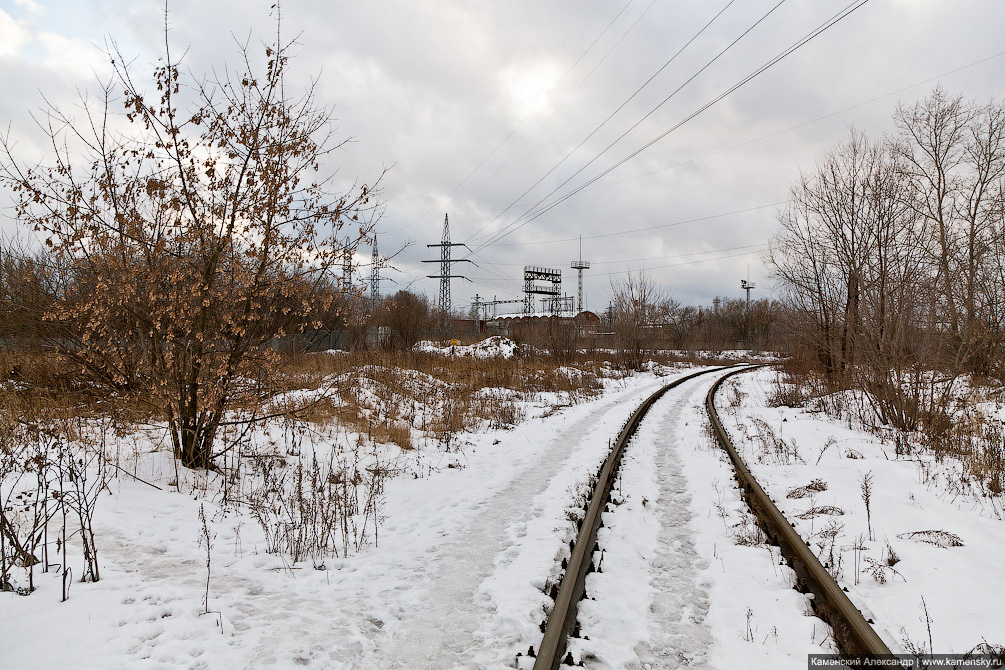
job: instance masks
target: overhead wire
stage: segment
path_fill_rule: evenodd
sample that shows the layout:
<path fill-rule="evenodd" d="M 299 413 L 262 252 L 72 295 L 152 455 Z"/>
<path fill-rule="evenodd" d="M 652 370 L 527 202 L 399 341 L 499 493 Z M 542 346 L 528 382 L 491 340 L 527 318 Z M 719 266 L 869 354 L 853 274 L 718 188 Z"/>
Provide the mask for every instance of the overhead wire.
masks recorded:
<path fill-rule="evenodd" d="M 510 131 L 503 140 L 444 197 L 448 198 L 458 190 L 500 150 L 530 117 L 532 113 L 528 112 Z M 622 8 L 608 23 L 604 28 L 548 92 L 554 91 L 586 56 L 621 16 L 631 5 L 635 0 L 629 0 Z M 424 218 L 437 207 L 433 205 L 428 210 L 408 224 L 401 228 L 390 232 L 395 233 L 402 232 Z M 593 74 L 591 70 L 586 78 Z"/>
<path fill-rule="evenodd" d="M 758 253 L 757 249 L 752 251 L 741 251 L 737 253 L 709 258 L 696 259 L 696 260 L 650 267 L 645 267 L 646 271 L 651 271 L 691 265 L 725 259 L 746 256 Z M 625 270 L 615 271 L 604 273 L 594 273 L 593 277 L 616 276 L 614 275 L 627 274 L 634 272 L 630 268 Z M 768 246 L 765 244 L 754 246 Z"/>
<path fill-rule="evenodd" d="M 650 231 L 693 223 L 697 223 L 755 211 L 785 204 L 790 201 L 784 200 L 728 212 L 686 219 L 663 224 L 613 232 L 578 236 L 567 238 L 515 243 L 501 243 L 493 246 L 522 246 L 568 242 L 573 242 L 581 239 L 586 240 L 612 237 Z"/>
<path fill-rule="evenodd" d="M 1005 50 L 942 73 L 872 98 L 820 116 L 810 120 L 722 149 L 645 173 L 624 179 L 605 183 L 585 190 L 590 191 L 606 188 L 649 176 L 672 169 L 683 166 L 757 143 L 845 113 L 850 111 L 932 82 L 1005 55 Z"/>
<path fill-rule="evenodd" d="M 642 258 L 609 260 L 603 261 L 592 261 L 591 266 L 627 263 L 644 262 L 699 255 L 718 253 L 726 251 L 736 251 L 746 249 L 753 249 L 767 246 L 767 243 L 757 243 L 757 244 L 737 246 L 721 249 L 716 249 L 701 251 L 684 252 L 680 253 Z M 496 266 L 504 266 L 508 267 L 525 265 L 521 263 L 500 263 Z"/>
<path fill-rule="evenodd" d="M 658 0 L 653 0 L 646 8 L 621 35 L 618 39 L 598 61 L 594 66 L 572 91 L 551 111 L 547 117 L 523 143 L 502 163 L 470 194 L 460 203 L 462 204 L 479 192 L 483 187 L 489 183 L 519 155 L 522 151 L 554 117 L 607 59 L 641 20 L 652 8 Z M 477 231 L 475 235 L 486 227 L 490 222 Z M 510 206 L 518 206 L 514 203 Z M 555 90 L 556 86 L 550 90 Z"/>
<path fill-rule="evenodd" d="M 526 216 L 526 220 L 517 219 L 488 240 L 478 245 L 476 251 L 498 242 L 570 198 L 649 148 L 758 76 L 869 2 L 869 0 L 855 0 L 802 38 L 759 67 L 735 84 L 660 134 L 595 176 L 563 195 L 546 207 Z M 607 151 L 611 144 L 546 196 L 542 200 L 553 195 Z"/>
<path fill-rule="evenodd" d="M 619 112 L 627 105 L 661 73 L 676 60 L 679 55 L 699 37 L 736 1 L 731 0 L 723 7 L 641 85 L 582 140 L 543 175 L 505 208 L 468 238 L 465 242 L 471 242 L 482 232 L 518 203 L 522 198 L 528 194 L 557 169 L 599 131 Z M 786 0 L 781 0 L 771 11 L 773 11 Z M 641 119 L 643 120 L 653 113 L 655 109 Z M 669 97 L 656 107 L 656 109 L 667 101 Z"/>

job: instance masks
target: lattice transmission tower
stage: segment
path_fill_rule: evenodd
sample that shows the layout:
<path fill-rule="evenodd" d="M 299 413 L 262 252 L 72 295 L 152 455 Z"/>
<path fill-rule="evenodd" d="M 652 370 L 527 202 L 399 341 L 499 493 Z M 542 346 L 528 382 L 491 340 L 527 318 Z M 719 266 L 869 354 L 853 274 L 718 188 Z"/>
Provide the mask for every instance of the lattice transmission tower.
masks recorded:
<path fill-rule="evenodd" d="M 379 300 L 380 294 L 379 283 L 380 285 L 379 264 L 379 258 L 377 238 L 375 233 L 372 255 L 370 278 L 371 311 L 375 311 Z"/>
<path fill-rule="evenodd" d="M 449 220 L 447 213 L 445 217 L 441 244 L 427 244 L 429 248 L 439 247 L 441 251 L 440 260 L 424 260 L 425 263 L 440 262 L 440 273 L 436 275 L 428 275 L 427 277 L 440 279 L 439 306 L 441 313 L 441 318 L 446 319 L 450 312 L 451 306 L 451 291 L 450 278 L 460 278 L 472 281 L 464 275 L 452 275 L 452 264 L 462 262 L 473 263 L 468 259 L 451 259 L 451 248 L 458 246 L 467 246 L 462 243 L 450 243 Z"/>
<path fill-rule="evenodd" d="M 582 260 L 582 239 L 580 236 L 580 247 L 579 260 L 572 261 L 570 268 L 578 270 L 578 311 L 581 312 L 585 311 L 583 284 L 583 270 L 590 268 L 590 262 Z"/>
<path fill-rule="evenodd" d="M 353 260 L 353 256 L 352 249 L 350 245 L 350 240 L 347 236 L 343 251 L 342 281 L 344 290 L 348 290 L 353 281 L 353 270 L 352 266 Z"/>

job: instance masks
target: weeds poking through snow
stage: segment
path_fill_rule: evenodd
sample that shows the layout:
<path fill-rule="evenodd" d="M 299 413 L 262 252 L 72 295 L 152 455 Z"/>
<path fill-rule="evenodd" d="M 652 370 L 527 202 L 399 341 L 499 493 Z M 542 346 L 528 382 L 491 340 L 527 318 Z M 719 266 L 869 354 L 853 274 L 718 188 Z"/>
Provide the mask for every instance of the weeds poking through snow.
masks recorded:
<path fill-rule="evenodd" d="M 293 468 L 280 471 L 269 469 L 264 471 L 264 484 L 250 494 L 251 510 L 264 531 L 269 552 L 289 555 L 295 563 L 308 558 L 319 561 L 326 557 L 345 557 L 352 551 L 357 551 L 371 538 L 376 545 L 385 480 L 393 474 L 393 469 L 377 460 L 365 461 L 360 455 L 358 446 L 345 452 L 331 453 L 322 461 L 315 454 L 308 464 L 301 457 Z"/>
<path fill-rule="evenodd" d="M 761 446 L 761 452 L 758 457 L 760 462 L 774 462 L 778 464 L 790 464 L 796 461 L 806 463 L 799 453 L 795 442 L 789 443 L 776 434 L 772 427 L 762 419 L 752 416 L 752 421 L 757 431 L 757 436 Z"/>
<path fill-rule="evenodd" d="M 862 552 L 868 550 L 868 548 L 865 543 L 866 539 L 864 535 L 860 534 L 855 537 L 852 547 L 854 566 L 854 574 L 853 578 L 855 586 L 860 583 L 860 576 L 862 561 Z"/>
<path fill-rule="evenodd" d="M 199 540 L 199 546 L 205 547 L 206 557 L 206 581 L 203 601 L 204 607 L 204 613 L 208 614 L 210 610 L 208 606 L 211 572 L 211 559 L 212 539 L 208 527 L 203 504 L 200 504 L 198 516 L 201 524 Z"/>
<path fill-rule="evenodd" d="M 958 535 L 942 530 L 926 530 L 907 533 L 898 534 L 899 539 L 906 539 L 928 543 L 942 548 L 957 547 L 961 547 L 965 545 Z"/>
<path fill-rule="evenodd" d="M 819 516 L 840 516 L 844 514 L 843 510 L 835 506 L 829 505 L 816 506 L 811 504 L 811 507 L 803 513 L 797 515 L 797 518 L 807 520 Z"/>
<path fill-rule="evenodd" d="M 836 559 L 834 551 L 837 539 L 845 525 L 837 523 L 835 520 L 830 520 L 826 526 L 820 530 L 818 534 L 822 540 L 817 544 L 820 550 L 819 557 L 824 563 L 825 567 L 832 577 L 837 580 L 842 572 L 841 568 L 842 560 L 841 552 L 838 552 Z M 827 556 L 824 558 L 825 551 Z"/>
<path fill-rule="evenodd" d="M 886 552 L 885 561 L 888 566 L 892 567 L 899 563 L 901 559 L 896 553 L 888 541 L 887 541 L 885 546 Z"/>
<path fill-rule="evenodd" d="M 905 582 L 907 581 L 900 572 L 896 570 L 890 565 L 877 561 L 870 557 L 864 557 L 864 560 L 867 565 L 866 570 L 873 578 L 877 583 L 884 584 L 894 576 L 898 576 Z"/>
<path fill-rule="evenodd" d="M 868 536 L 871 542 L 875 539 L 873 535 L 871 524 L 871 501 L 873 485 L 873 478 L 870 471 L 863 475 L 862 481 L 860 487 L 861 493 L 861 497 L 865 506 L 867 518 L 867 524 Z"/>
<path fill-rule="evenodd" d="M 819 478 L 813 480 L 807 485 L 790 489 L 787 493 L 786 497 L 790 499 L 797 499 L 810 496 L 817 492 L 828 491 L 828 484 Z"/>
<path fill-rule="evenodd" d="M 924 617 L 922 620 L 926 624 L 928 636 L 927 647 L 924 641 L 918 642 L 910 639 L 905 628 L 901 627 L 900 632 L 903 644 L 907 651 L 921 662 L 919 667 L 926 667 L 922 660 L 922 656 L 933 653 L 934 646 L 931 629 L 932 620 L 928 612 L 926 603 L 922 595 L 921 600 L 921 606 Z"/>
<path fill-rule="evenodd" d="M 824 445 L 821 449 L 815 462 L 815 465 L 819 465 L 821 460 L 823 456 L 827 451 L 829 449 L 837 443 L 833 436 L 828 436 L 827 440 L 826 440 Z"/>

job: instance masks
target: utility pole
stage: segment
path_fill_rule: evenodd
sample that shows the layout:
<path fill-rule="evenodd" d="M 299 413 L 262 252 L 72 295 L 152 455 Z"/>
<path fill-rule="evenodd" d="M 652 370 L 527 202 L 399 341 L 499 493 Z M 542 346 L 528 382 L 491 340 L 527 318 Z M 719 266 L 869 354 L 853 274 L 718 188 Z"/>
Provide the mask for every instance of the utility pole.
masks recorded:
<path fill-rule="evenodd" d="M 570 268 L 578 270 L 578 312 L 586 311 L 583 298 L 583 269 L 590 269 L 590 262 L 582 260 L 582 238 L 580 235 L 580 247 L 579 260 L 572 261 Z"/>
<path fill-rule="evenodd" d="M 743 278 L 741 281 L 741 288 L 746 291 L 746 308 L 744 316 L 744 332 L 745 346 L 750 349 L 750 291 L 756 287 L 755 283 Z"/>
<path fill-rule="evenodd" d="M 441 313 L 442 325 L 445 326 L 451 307 L 451 301 L 450 278 L 460 278 L 472 281 L 464 275 L 452 275 L 452 263 L 465 262 L 473 263 L 467 259 L 451 259 L 451 248 L 457 246 L 467 246 L 462 243 L 451 243 L 450 239 L 448 214 L 445 214 L 445 218 L 441 243 L 437 244 L 427 244 L 429 248 L 439 247 L 441 251 L 440 260 L 425 260 L 421 262 L 430 263 L 440 262 L 440 273 L 436 275 L 428 275 L 427 278 L 440 278 L 439 306 Z"/>

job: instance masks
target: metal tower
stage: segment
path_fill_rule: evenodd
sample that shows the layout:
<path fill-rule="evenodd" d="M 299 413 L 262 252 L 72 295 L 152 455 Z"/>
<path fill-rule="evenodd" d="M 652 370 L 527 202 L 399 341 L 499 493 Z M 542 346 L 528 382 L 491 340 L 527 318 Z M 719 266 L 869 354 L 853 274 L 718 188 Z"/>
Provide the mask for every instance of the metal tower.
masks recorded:
<path fill-rule="evenodd" d="M 534 295 L 545 295 L 543 308 L 547 311 L 554 313 L 561 311 L 561 269 L 532 266 L 524 266 L 524 314 L 531 314 L 535 313 L 534 304 Z"/>
<path fill-rule="evenodd" d="M 459 262 L 473 262 L 467 259 L 451 259 L 451 248 L 457 246 L 467 246 L 462 243 L 451 243 L 450 239 L 448 214 L 445 214 L 445 218 L 441 244 L 427 244 L 429 248 L 441 247 L 441 256 L 439 260 L 425 260 L 421 262 L 430 263 L 440 262 L 440 273 L 436 275 L 428 275 L 429 278 L 440 278 L 439 308 L 444 319 L 450 314 L 451 305 L 450 278 L 462 278 L 471 281 L 465 276 L 451 274 L 452 264 Z"/>
<path fill-rule="evenodd" d="M 352 251 L 349 238 L 347 236 L 345 243 L 343 253 L 343 261 L 342 276 L 343 288 L 347 290 L 352 283 Z"/>
<path fill-rule="evenodd" d="M 580 239 L 580 247 L 579 260 L 572 261 L 571 268 L 578 270 L 578 312 L 586 311 L 583 298 L 583 269 L 590 269 L 590 262 L 582 260 L 582 251 L 581 236 Z"/>
<path fill-rule="evenodd" d="M 371 311 L 375 311 L 379 298 L 379 285 L 380 281 L 379 270 L 379 259 L 377 239 L 375 233 L 372 255 L 370 279 Z"/>
<path fill-rule="evenodd" d="M 750 291 L 756 288 L 756 284 L 745 279 L 741 279 L 741 289 L 746 290 L 746 307 L 749 311 L 750 301 Z"/>

